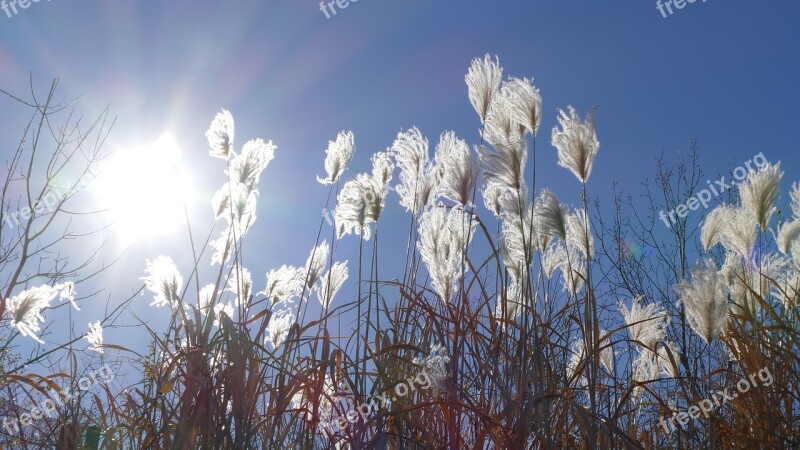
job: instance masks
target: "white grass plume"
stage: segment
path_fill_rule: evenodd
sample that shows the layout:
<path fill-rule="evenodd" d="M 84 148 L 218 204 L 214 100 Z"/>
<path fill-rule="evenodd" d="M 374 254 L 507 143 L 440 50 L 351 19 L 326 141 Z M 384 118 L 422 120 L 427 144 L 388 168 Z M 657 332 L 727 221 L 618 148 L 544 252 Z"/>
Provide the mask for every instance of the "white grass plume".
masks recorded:
<path fill-rule="evenodd" d="M 493 98 L 491 104 L 484 126 L 483 135 L 484 139 L 493 146 L 511 143 L 524 137 L 525 125 L 517 121 L 514 112 L 514 106 L 510 97 L 511 93 L 502 88 Z"/>
<path fill-rule="evenodd" d="M 223 186 L 212 201 L 220 201 L 213 207 L 223 209 L 218 218 L 225 218 L 227 222 L 226 226 L 220 233 L 217 239 L 212 240 L 209 245 L 213 251 L 211 264 L 221 264 L 226 262 L 232 257 L 235 240 L 242 240 L 256 220 L 256 210 L 257 198 L 255 190 L 248 193 L 243 189 L 237 189 L 238 184 L 232 183 L 231 187 L 235 190 L 232 205 L 226 191 L 229 189 Z"/>
<path fill-rule="evenodd" d="M 330 304 L 337 293 L 347 279 L 349 274 L 347 265 L 347 261 L 334 263 L 328 273 L 324 274 L 320 279 L 320 285 L 317 291 L 317 295 L 320 302 L 323 307 L 327 308 Z"/>
<path fill-rule="evenodd" d="M 101 325 L 99 320 L 89 324 L 89 331 L 85 337 L 88 341 L 90 350 L 92 350 L 102 354 L 104 349 L 102 348 L 103 342 L 103 329 Z"/>
<path fill-rule="evenodd" d="M 519 211 L 518 203 L 514 201 L 514 208 L 507 209 L 502 222 L 501 245 L 504 260 L 510 275 L 515 282 L 520 283 L 530 267 L 539 241 L 534 225 L 533 212 L 533 205 L 528 205 L 523 211 Z"/>
<path fill-rule="evenodd" d="M 656 356 L 659 373 L 664 376 L 670 378 L 677 378 L 680 373 L 677 365 L 680 365 L 680 353 L 676 345 L 670 341 L 665 341 L 658 347 Z"/>
<path fill-rule="evenodd" d="M 514 121 L 524 126 L 527 131 L 535 136 L 541 123 L 542 111 L 542 98 L 537 88 L 533 86 L 532 81 L 525 78 L 518 78 L 512 77 L 501 85 L 501 90 L 509 101 L 511 114 Z"/>
<path fill-rule="evenodd" d="M 580 250 L 584 256 L 590 259 L 594 258 L 594 240 L 593 235 L 587 225 L 582 210 L 577 210 L 566 215 L 566 225 L 567 233 L 566 237 L 567 243 Z"/>
<path fill-rule="evenodd" d="M 370 224 L 378 220 L 385 206 L 387 187 L 379 178 L 362 173 L 345 183 L 337 199 L 337 206 L 335 210 L 335 218 L 338 228 L 337 232 L 340 239 L 343 235 L 352 233 L 362 236 L 364 240 L 369 240 L 371 236 Z"/>
<path fill-rule="evenodd" d="M 639 384 L 646 384 L 657 379 L 659 372 L 659 366 L 654 352 L 649 351 L 639 352 L 632 365 L 631 380 L 637 385 L 633 388 L 632 395 L 633 402 L 637 403 L 640 398 L 644 387 Z"/>
<path fill-rule="evenodd" d="M 52 286 L 45 285 L 24 290 L 17 295 L 6 301 L 6 307 L 11 317 L 12 325 L 24 336 L 29 337 L 40 343 L 45 343 L 37 334 L 41 331 L 40 324 L 44 322 L 44 317 L 41 315 L 43 310 L 50 307 L 50 303 L 58 296 L 69 300 L 69 297 L 74 296 L 73 282 L 68 284 L 63 284 Z"/>
<path fill-rule="evenodd" d="M 508 191 L 508 189 L 496 183 L 484 183 L 481 194 L 484 200 L 484 207 L 491 212 L 495 217 L 499 218 L 502 213 L 503 197 Z"/>
<path fill-rule="evenodd" d="M 524 184 L 523 177 L 528 154 L 528 145 L 526 139 L 520 138 L 505 142 L 499 142 L 494 145 L 494 151 L 489 150 L 487 147 L 483 146 L 478 147 L 479 158 L 484 170 L 484 178 L 486 183 L 495 183 L 513 192 L 517 192 L 521 190 Z"/>
<path fill-rule="evenodd" d="M 244 146 L 240 155 L 234 155 L 230 161 L 231 171 L 230 179 L 236 182 L 247 186 L 249 190 L 254 190 L 263 171 L 274 158 L 274 153 L 276 146 L 270 141 L 265 143 L 261 138 L 248 141 Z"/>
<path fill-rule="evenodd" d="M 563 276 L 563 290 L 574 296 L 584 287 L 584 280 L 581 274 L 585 273 L 586 269 L 586 260 L 581 256 L 581 252 L 577 249 L 560 241 L 550 243 L 542 255 L 542 268 L 549 279 L 552 279 L 556 269 L 560 270 Z"/>
<path fill-rule="evenodd" d="M 259 294 L 265 294 L 273 303 L 286 302 L 290 302 L 296 297 L 302 294 L 305 271 L 304 269 L 286 265 L 283 265 L 281 268 L 272 270 L 266 274 L 267 281 L 265 290 Z"/>
<path fill-rule="evenodd" d="M 701 242 L 705 250 L 708 251 L 721 240 L 724 232 L 733 215 L 735 208 L 725 205 L 720 205 L 714 209 L 706 216 L 701 229 Z"/>
<path fill-rule="evenodd" d="M 305 269 L 305 279 L 306 285 L 309 289 L 313 287 L 320 278 L 327 264 L 329 253 L 329 245 L 326 239 L 324 240 L 312 250 L 306 262 Z"/>
<path fill-rule="evenodd" d="M 573 381 L 569 384 L 576 387 L 585 387 L 588 383 L 582 369 L 585 368 L 586 353 L 583 339 L 579 337 L 573 340 L 569 349 L 570 353 L 566 368 L 567 381 Z"/>
<path fill-rule="evenodd" d="M 249 270 L 237 263 L 233 265 L 231 272 L 231 282 L 230 291 L 236 295 L 236 305 L 241 308 L 244 308 L 248 303 L 253 292 L 253 283 L 251 274 Z"/>
<path fill-rule="evenodd" d="M 440 344 L 437 344 L 432 346 L 428 355 L 424 357 L 415 357 L 412 362 L 421 367 L 422 372 L 426 374 L 430 381 L 430 388 L 434 396 L 439 394 L 442 388 L 442 382 L 448 378 L 448 364 L 450 360 L 447 349 Z"/>
<path fill-rule="evenodd" d="M 776 295 L 780 301 L 784 304 L 784 307 L 791 310 L 798 306 L 798 300 L 800 297 L 800 271 L 797 267 L 797 263 L 795 261 L 795 266 L 787 270 L 778 277 L 777 282 L 778 286 Z"/>
<path fill-rule="evenodd" d="M 436 292 L 445 302 L 449 302 L 457 292 L 457 283 L 460 279 L 462 271 L 464 252 L 473 234 L 472 231 L 476 225 L 475 221 L 470 221 L 467 213 L 460 209 L 452 209 L 448 210 L 438 207 L 425 212 L 421 216 L 419 222 L 419 240 L 417 244 L 432 280 L 431 284 Z"/>
<path fill-rule="evenodd" d="M 492 61 L 491 56 L 487 53 L 483 59 L 474 59 L 471 64 L 465 77 L 465 81 L 468 87 L 468 94 L 470 101 L 478 114 L 482 122 L 485 122 L 492 99 L 499 87 L 502 80 L 503 69 L 500 66 L 497 57 Z"/>
<path fill-rule="evenodd" d="M 277 147 L 270 142 L 266 142 L 261 139 L 254 139 L 246 142 L 240 155 L 228 148 L 225 159 L 230 159 L 229 168 L 225 170 L 227 181 L 214 195 L 212 199 L 212 206 L 216 221 L 224 218 L 228 222 L 226 228 L 222 230 L 218 238 L 211 241 L 209 245 L 212 249 L 212 264 L 222 264 L 230 258 L 235 240 L 242 240 L 256 219 L 255 215 L 258 191 L 257 186 L 262 172 L 274 158 L 274 152 Z M 216 130 L 212 135 L 219 148 L 224 139 L 220 136 L 221 131 L 216 128 L 223 127 L 227 120 L 224 114 L 222 118 L 218 117 L 220 123 L 211 127 Z M 232 135 L 230 141 L 225 141 L 232 146 Z M 230 118 L 231 124 L 230 129 L 232 134 L 232 118 Z M 222 157 L 220 152 L 217 156 Z"/>
<path fill-rule="evenodd" d="M 415 214 L 421 210 L 430 206 L 434 201 L 438 187 L 438 180 L 435 167 L 429 156 L 429 145 L 427 140 L 416 127 L 399 133 L 390 150 L 400 170 L 399 178 L 401 182 L 395 187 L 400 199 L 400 203 L 406 210 Z"/>
<path fill-rule="evenodd" d="M 800 219 L 800 184 L 797 183 L 793 183 L 791 193 L 790 191 L 791 204 L 791 208 L 793 212 L 793 217 L 796 219 Z"/>
<path fill-rule="evenodd" d="M 547 189 L 542 190 L 537 198 L 535 206 L 535 214 L 536 225 L 541 234 L 558 237 L 565 241 L 567 234 L 567 221 L 566 217 L 569 213 L 568 208 L 560 203 L 558 199 L 554 193 Z"/>
<path fill-rule="evenodd" d="M 150 305 L 157 307 L 168 306 L 175 308 L 180 302 L 180 295 L 183 285 L 183 279 L 172 259 L 164 255 L 160 255 L 153 260 L 147 260 L 146 265 L 146 276 L 142 278 L 147 288 L 155 294 L 153 301 Z"/>
<path fill-rule="evenodd" d="M 562 242 L 553 242 L 542 252 L 542 270 L 548 279 L 552 278 L 556 269 L 560 268 L 562 264 L 562 260 L 566 260 L 566 248 Z"/>
<path fill-rule="evenodd" d="M 662 308 L 653 302 L 645 306 L 641 302 L 643 297 L 640 296 L 633 299 L 630 309 L 621 300 L 618 304 L 618 307 L 623 316 L 626 327 L 631 340 L 640 342 L 647 347 L 651 347 L 656 343 L 665 338 L 665 327 L 668 323 L 668 318 Z"/>
<path fill-rule="evenodd" d="M 526 301 L 524 292 L 521 285 L 516 282 L 512 279 L 505 291 L 505 295 L 500 297 L 496 305 L 494 316 L 498 319 L 510 322 L 514 320 L 519 316 Z M 501 323 L 502 328 L 506 327 L 508 323 Z M 538 291 L 533 293 L 535 298 L 538 294 Z M 505 316 L 503 313 L 505 308 Z"/>
<path fill-rule="evenodd" d="M 772 215 L 776 209 L 774 205 L 775 200 L 779 192 L 779 188 L 783 173 L 780 169 L 780 162 L 774 165 L 770 164 L 763 167 L 758 171 L 751 171 L 748 175 L 747 180 L 740 186 L 739 190 L 743 208 L 748 211 L 754 216 L 762 231 L 766 231 Z"/>
<path fill-rule="evenodd" d="M 205 135 L 211 148 L 210 156 L 227 160 L 230 156 L 234 143 L 234 121 L 230 112 L 223 108 L 215 117 Z"/>
<path fill-rule="evenodd" d="M 274 312 L 270 319 L 265 337 L 265 341 L 271 344 L 274 350 L 282 345 L 285 341 L 291 328 L 295 321 L 295 317 L 292 311 L 285 309 L 281 309 Z"/>
<path fill-rule="evenodd" d="M 382 193 L 385 201 L 386 192 L 386 188 L 391 180 L 392 178 L 395 165 L 388 150 L 387 152 L 378 152 L 374 154 L 371 159 L 373 166 L 372 175 L 375 180 L 384 188 Z"/>
<path fill-rule="evenodd" d="M 442 134 L 436 149 L 436 165 L 440 181 L 439 191 L 440 195 L 465 207 L 471 203 L 471 196 L 478 178 L 478 165 L 475 157 L 469 146 L 464 140 L 458 139 L 454 132 L 450 131 Z"/>
<path fill-rule="evenodd" d="M 198 303 L 197 307 L 201 314 L 206 315 L 210 312 L 215 305 L 217 300 L 213 297 L 215 286 L 214 284 L 208 284 L 201 288 L 198 294 Z"/>
<path fill-rule="evenodd" d="M 719 242 L 726 250 L 734 252 L 747 259 L 751 258 L 756 239 L 756 221 L 755 216 L 745 209 L 721 205 L 714 209 L 705 219 L 701 232 L 701 241 L 704 247 L 708 250 Z"/>
<path fill-rule="evenodd" d="M 793 244 L 797 241 L 800 236 L 800 220 L 796 219 L 792 221 L 783 223 L 780 227 L 776 240 L 777 245 L 779 249 L 784 255 L 788 255 L 792 248 Z"/>
<path fill-rule="evenodd" d="M 337 205 L 334 214 L 336 223 L 338 228 L 337 233 L 339 238 L 346 234 L 354 233 L 358 235 L 362 235 L 366 241 L 370 238 L 370 231 L 367 210 L 369 207 L 365 197 L 375 189 L 371 187 L 373 180 L 368 174 L 358 174 L 355 178 L 346 182 L 339 194 L 337 198 Z"/>
<path fill-rule="evenodd" d="M 610 374 L 615 374 L 614 353 L 612 335 L 606 330 L 601 327 L 598 331 L 600 338 L 599 344 L 600 346 L 600 361 L 603 366 L 605 366 Z"/>
<path fill-rule="evenodd" d="M 559 165 L 571 171 L 580 181 L 586 183 L 591 173 L 594 160 L 600 147 L 593 120 L 593 111 L 588 112 L 585 122 L 581 120 L 575 109 L 570 106 L 568 114 L 561 110 L 558 120 L 562 130 L 555 126 L 552 131 L 552 144 L 558 151 Z"/>
<path fill-rule="evenodd" d="M 678 286 L 679 302 L 684 305 L 688 322 L 691 327 L 705 342 L 709 343 L 725 331 L 727 326 L 729 306 L 728 301 L 728 290 L 724 276 L 716 270 L 713 260 L 706 260 L 705 267 L 699 266 L 693 271 L 691 281 L 684 281 Z"/>
<path fill-rule="evenodd" d="M 774 280 L 776 280 L 783 274 L 790 270 L 793 262 L 789 259 L 776 253 L 769 252 L 762 255 L 759 263 L 754 268 L 756 273 L 760 275 L 760 283 L 757 277 L 753 289 L 761 295 L 761 297 L 766 299 L 775 285 Z"/>
<path fill-rule="evenodd" d="M 328 185 L 336 183 L 340 178 L 352 160 L 355 150 L 354 136 L 352 131 L 345 132 L 340 131 L 335 141 L 330 141 L 326 150 L 326 156 L 324 164 L 327 176 L 324 178 L 317 176 L 317 181 L 323 184 Z"/>
<path fill-rule="evenodd" d="M 213 326 L 218 327 L 220 314 L 224 313 L 229 317 L 233 317 L 235 307 L 232 303 L 219 302 L 213 297 L 215 286 L 214 284 L 209 284 L 201 288 L 198 297 L 198 311 L 204 316 L 214 314 L 214 319 Z M 242 290 L 246 289 L 246 284 L 245 277 L 250 275 L 242 273 Z M 236 292 L 236 288 L 231 288 L 232 291 Z M 252 289 L 252 280 L 251 285 L 249 289 Z M 237 294 L 237 301 L 240 298 Z"/>

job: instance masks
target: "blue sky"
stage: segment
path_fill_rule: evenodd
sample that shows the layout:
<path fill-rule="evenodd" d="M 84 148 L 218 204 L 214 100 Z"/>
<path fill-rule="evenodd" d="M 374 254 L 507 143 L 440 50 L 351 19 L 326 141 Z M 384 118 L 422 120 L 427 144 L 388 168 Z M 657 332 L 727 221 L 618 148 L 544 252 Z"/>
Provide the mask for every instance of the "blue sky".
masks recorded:
<path fill-rule="evenodd" d="M 792 1 L 712 0 L 690 4 L 664 19 L 653 1 L 528 0 L 469 2 L 426 0 L 359 0 L 328 20 L 315 1 L 243 1 L 227 3 L 197 0 L 119 2 L 43 0 L 9 17 L 0 11 L 0 88 L 24 94 L 31 71 L 40 89 L 57 76 L 65 98 L 82 97 L 76 106 L 86 116 L 95 115 L 108 103 L 117 120 L 108 148 L 147 145 L 169 130 L 180 144 L 197 190 L 191 208 L 200 229 L 211 221 L 208 199 L 222 181 L 219 162 L 208 158 L 204 131 L 219 108 L 229 109 L 237 121 L 237 143 L 260 136 L 278 145 L 277 156 L 262 176 L 259 216 L 246 260 L 260 290 L 270 267 L 303 263 L 312 246 L 328 190 L 313 180 L 323 172 L 324 148 L 340 129 L 355 132 L 358 154 L 346 177 L 368 169 L 370 153 L 388 148 L 399 131 L 417 125 L 434 145 L 443 131 L 452 130 L 472 144 L 478 142 L 479 121 L 468 100 L 464 78 L 470 59 L 489 53 L 498 55 L 507 75 L 533 77 L 544 98 L 544 116 L 538 139 L 538 185 L 550 187 L 567 203 L 579 202 L 578 185 L 569 173 L 556 165 L 556 152 L 548 142 L 558 109 L 571 104 L 582 113 L 597 104 L 596 120 L 601 147 L 589 185 L 590 195 L 609 199 L 612 178 L 634 196 L 641 193 L 640 183 L 653 175 L 654 160 L 664 151 L 670 158 L 686 149 L 690 135 L 699 139 L 701 162 L 710 179 L 761 152 L 771 161 L 781 161 L 786 172 L 784 192 L 797 177 L 798 147 L 794 129 L 800 121 L 800 30 L 796 27 L 800 4 Z M 101 282 L 113 299 L 136 287 L 146 259 L 164 253 L 188 262 L 185 237 L 163 236 L 135 243 L 125 260 Z M 0 103 L 0 150 L 4 160 L 11 155 L 23 122 L 5 100 Z M 392 195 L 383 222 L 406 230 L 408 220 Z M 351 238 L 342 244 L 339 256 L 354 261 L 358 240 Z M 404 256 L 405 240 L 393 254 Z"/>

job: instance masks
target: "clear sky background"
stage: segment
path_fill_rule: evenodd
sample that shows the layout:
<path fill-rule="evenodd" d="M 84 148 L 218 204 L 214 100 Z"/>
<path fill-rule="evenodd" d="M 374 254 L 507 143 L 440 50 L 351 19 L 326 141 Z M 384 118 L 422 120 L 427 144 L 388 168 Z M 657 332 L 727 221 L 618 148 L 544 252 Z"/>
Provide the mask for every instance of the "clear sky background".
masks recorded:
<path fill-rule="evenodd" d="M 0 10 L 0 88 L 25 94 L 29 71 L 42 90 L 52 78 L 60 78 L 63 98 L 82 96 L 76 107 L 89 118 L 109 104 L 117 122 L 108 145 L 110 150 L 146 145 L 169 131 L 180 144 L 196 190 L 190 208 L 199 229 L 207 231 L 211 222 L 209 198 L 222 182 L 220 161 L 210 159 L 204 133 L 219 108 L 229 109 L 236 119 L 238 144 L 260 136 L 277 144 L 276 158 L 262 175 L 258 217 L 245 258 L 260 291 L 266 271 L 282 264 L 303 264 L 314 241 L 328 189 L 313 181 L 323 171 L 324 149 L 340 129 L 355 132 L 358 153 L 345 178 L 369 169 L 369 155 L 391 145 L 398 131 L 417 125 L 434 146 L 441 132 L 452 130 L 472 144 L 478 143 L 479 121 L 469 102 L 464 77 L 471 59 L 489 53 L 498 55 L 507 75 L 533 77 L 544 98 L 544 115 L 538 139 L 538 185 L 552 188 L 565 203 L 579 203 L 578 183 L 560 166 L 549 138 L 558 110 L 572 104 L 582 115 L 594 105 L 599 106 L 596 119 L 601 147 L 589 184 L 590 194 L 609 201 L 611 179 L 635 196 L 641 193 L 640 183 L 653 176 L 655 159 L 663 152 L 670 158 L 687 149 L 690 136 L 698 138 L 702 165 L 709 180 L 761 152 L 771 161 L 783 161 L 785 194 L 791 181 L 799 179 L 797 128 L 800 123 L 800 28 L 800 3 L 792 0 L 699 0 L 663 19 L 653 0 L 527 0 L 523 1 L 359 0 L 327 20 L 316 1 L 305 0 L 220 2 L 204 0 L 147 1 L 41 0 L 9 18 Z M 135 242 L 120 265 L 99 282 L 106 290 L 96 306 L 85 306 L 82 318 L 94 321 L 107 295 L 118 299 L 137 287 L 146 259 L 165 253 L 175 258 L 188 276 L 188 239 L 180 232 Z M 11 156 L 24 121 L 5 99 L 0 104 L 0 154 L 4 160 Z M 385 227 L 407 230 L 408 219 L 392 193 L 384 219 Z M 405 256 L 405 238 L 387 244 L 384 263 L 390 267 Z M 351 237 L 343 242 L 337 257 L 351 260 L 351 275 L 359 241 Z"/>

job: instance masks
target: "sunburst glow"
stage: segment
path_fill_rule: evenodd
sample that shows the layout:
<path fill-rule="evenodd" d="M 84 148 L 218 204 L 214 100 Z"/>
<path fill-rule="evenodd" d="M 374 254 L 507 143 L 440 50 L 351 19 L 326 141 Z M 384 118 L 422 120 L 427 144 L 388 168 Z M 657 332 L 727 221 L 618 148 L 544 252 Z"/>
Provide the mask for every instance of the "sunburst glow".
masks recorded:
<path fill-rule="evenodd" d="M 184 202 L 189 192 L 189 177 L 182 165 L 180 148 L 171 134 L 166 132 L 154 144 L 148 147 L 116 151 L 104 165 L 100 175 L 93 184 L 93 189 L 99 198 L 100 207 L 108 210 L 113 220 L 113 227 L 119 234 L 121 239 L 128 244 L 137 240 L 155 237 L 174 230 L 184 221 Z"/>

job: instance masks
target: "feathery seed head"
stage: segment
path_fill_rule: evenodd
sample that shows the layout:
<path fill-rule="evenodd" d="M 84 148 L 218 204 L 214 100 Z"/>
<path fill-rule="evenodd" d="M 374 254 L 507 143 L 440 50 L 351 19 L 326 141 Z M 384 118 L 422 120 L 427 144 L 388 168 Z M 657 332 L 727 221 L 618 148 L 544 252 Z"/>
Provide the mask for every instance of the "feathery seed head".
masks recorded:
<path fill-rule="evenodd" d="M 751 171 L 748 175 L 747 179 L 739 188 L 743 208 L 749 212 L 754 216 L 762 231 L 766 231 L 772 215 L 776 209 L 774 203 L 779 191 L 779 188 L 783 173 L 780 169 L 780 162 L 776 164 L 768 164 L 757 171 Z"/>
<path fill-rule="evenodd" d="M 727 326 L 729 306 L 728 301 L 728 289 L 725 278 L 716 268 L 713 260 L 705 260 L 705 267 L 699 266 L 693 271 L 691 281 L 684 281 L 678 286 L 679 302 L 684 305 L 688 322 L 692 329 L 705 341 L 709 343 L 724 332 Z"/>
<path fill-rule="evenodd" d="M 586 358 L 586 354 L 584 342 L 581 338 L 575 338 L 570 345 L 570 353 L 566 368 L 567 379 L 570 384 L 577 387 L 585 387 L 587 384 L 587 379 L 585 375 L 583 375 L 584 362 Z"/>
<path fill-rule="evenodd" d="M 793 247 L 793 244 L 797 241 L 800 236 L 800 219 L 796 219 L 792 221 L 783 223 L 780 227 L 776 242 L 780 251 L 785 255 L 789 254 Z"/>
<path fill-rule="evenodd" d="M 348 272 L 347 261 L 334 263 L 329 272 L 320 278 L 320 285 L 317 294 L 319 300 L 323 307 L 327 308 L 333 300 L 333 299 L 348 277 Z"/>
<path fill-rule="evenodd" d="M 321 275 L 326 266 L 329 253 L 329 247 L 328 242 L 325 240 L 314 248 L 308 258 L 305 267 L 305 274 L 304 274 L 306 285 L 309 289 L 314 286 Z"/>
<path fill-rule="evenodd" d="M 605 366 L 609 373 L 614 374 L 615 372 L 613 344 L 611 338 L 611 334 L 606 330 L 601 327 L 598 331 L 600 338 L 599 344 L 600 346 L 600 361 L 603 366 Z"/>
<path fill-rule="evenodd" d="M 670 341 L 665 341 L 658 347 L 657 354 L 657 362 L 660 374 L 670 378 L 677 378 L 679 375 L 679 370 L 677 366 L 680 361 L 680 354 L 676 345 Z"/>
<path fill-rule="evenodd" d="M 502 90 L 493 97 L 487 118 L 484 125 L 483 134 L 484 139 L 493 146 L 507 144 L 523 138 L 526 129 L 524 125 L 516 120 L 512 102 L 509 91 Z"/>
<path fill-rule="evenodd" d="M 414 214 L 432 205 L 438 189 L 439 179 L 436 173 L 436 168 L 429 158 L 429 145 L 427 140 L 416 127 L 399 133 L 390 150 L 400 170 L 400 183 L 395 187 L 400 198 L 400 204 L 408 211 Z"/>
<path fill-rule="evenodd" d="M 590 111 L 587 115 L 586 120 L 582 122 L 577 112 L 570 105 L 568 114 L 560 110 L 559 122 L 561 130 L 554 126 L 552 133 L 552 145 L 556 147 L 558 151 L 559 165 L 570 170 L 583 184 L 587 181 L 591 173 L 594 160 L 600 147 L 593 120 L 594 111 Z"/>
<path fill-rule="evenodd" d="M 352 160 L 355 152 L 354 136 L 352 131 L 347 132 L 341 131 L 337 136 L 336 141 L 330 141 L 326 150 L 326 158 L 324 163 L 327 175 L 324 179 L 317 176 L 317 181 L 323 184 L 329 185 L 337 182 Z"/>
<path fill-rule="evenodd" d="M 645 384 L 657 379 L 659 371 L 659 366 L 656 357 L 657 355 L 651 351 L 646 351 L 644 352 L 639 352 L 633 363 L 631 376 L 632 382 L 637 383 L 632 392 L 632 396 L 634 403 L 638 402 L 644 386 L 637 385 L 641 383 Z"/>
<path fill-rule="evenodd" d="M 556 269 L 560 270 L 564 278 L 563 283 L 563 290 L 574 296 L 584 287 L 584 279 L 582 275 L 586 270 L 586 261 L 579 250 L 570 244 L 566 244 L 560 242 L 550 243 L 542 255 L 542 268 L 549 279 L 551 279 Z"/>
<path fill-rule="evenodd" d="M 339 227 L 337 236 L 341 237 L 345 234 L 354 233 L 358 235 L 362 235 L 365 240 L 369 240 L 371 233 L 369 224 L 378 220 L 385 206 L 385 200 L 388 186 L 381 184 L 381 181 L 367 174 L 358 174 L 355 179 L 347 181 L 337 199 L 337 206 L 335 212 L 336 221 Z"/>
<path fill-rule="evenodd" d="M 535 206 L 535 214 L 536 225 L 541 234 L 558 237 L 565 241 L 567 236 L 567 220 L 566 218 L 569 214 L 569 210 L 565 205 L 561 204 L 555 194 L 548 189 L 544 189 L 537 198 Z"/>
<path fill-rule="evenodd" d="M 521 314 L 523 305 L 526 304 L 525 293 L 521 285 L 516 282 L 512 279 L 507 288 L 504 296 L 501 296 L 496 305 L 494 317 L 501 320 L 501 326 L 504 330 L 509 322 L 514 320 Z M 538 292 L 534 292 L 534 297 L 538 296 Z"/>
<path fill-rule="evenodd" d="M 475 221 L 469 221 L 469 214 L 460 209 L 434 208 L 428 211 L 423 212 L 419 221 L 419 240 L 417 245 L 431 277 L 433 288 L 445 302 L 449 302 L 457 291 L 457 283 L 462 274 L 464 254 L 473 235 L 472 231 L 476 225 Z"/>
<path fill-rule="evenodd" d="M 213 297 L 215 288 L 214 284 L 208 284 L 202 288 L 199 292 L 198 297 L 198 309 L 202 315 L 206 315 L 209 313 L 216 303 L 216 299 Z"/>
<path fill-rule="evenodd" d="M 542 112 L 542 98 L 537 88 L 533 86 L 532 81 L 525 78 L 521 79 L 512 77 L 508 81 L 503 83 L 501 90 L 509 101 L 512 119 L 516 122 L 524 126 L 526 130 L 535 136 L 540 125 Z"/>
<path fill-rule="evenodd" d="M 594 242 L 593 235 L 587 224 L 582 210 L 577 210 L 574 212 L 569 212 L 566 216 L 566 236 L 567 242 L 582 252 L 584 256 L 590 259 L 594 258 Z"/>
<path fill-rule="evenodd" d="M 40 324 L 44 322 L 42 311 L 47 308 L 49 308 L 52 301 L 57 295 L 64 299 L 74 298 L 73 285 L 70 281 L 69 285 L 63 284 L 52 286 L 45 285 L 33 288 L 27 289 L 17 295 L 6 301 L 6 307 L 12 319 L 12 324 L 22 335 L 33 339 L 40 343 L 45 343 L 37 335 L 40 331 Z"/>
<path fill-rule="evenodd" d="M 180 294 L 183 284 L 183 279 L 172 259 L 164 255 L 160 255 L 152 261 L 148 260 L 146 264 L 146 276 L 141 278 L 149 290 L 155 294 L 153 301 L 150 305 L 156 307 L 169 306 L 173 309 L 179 305 L 180 301 Z"/>
<path fill-rule="evenodd" d="M 384 187 L 384 199 L 386 187 L 391 180 L 395 166 L 388 151 L 386 152 L 376 152 L 371 158 L 373 165 L 372 177 L 378 182 L 378 184 Z"/>
<path fill-rule="evenodd" d="M 705 250 L 708 251 L 721 240 L 722 236 L 727 224 L 730 220 L 733 213 L 734 208 L 724 205 L 720 205 L 711 211 L 706 217 L 703 223 L 701 231 L 701 241 Z"/>
<path fill-rule="evenodd" d="M 251 273 L 244 267 L 236 263 L 232 269 L 231 275 L 233 283 L 229 289 L 237 296 L 236 303 L 240 308 L 244 308 L 249 301 L 253 291 L 253 283 Z"/>
<path fill-rule="evenodd" d="M 654 303 L 644 306 L 641 303 L 642 296 L 633 299 L 632 305 L 630 309 L 620 300 L 618 306 L 623 316 L 630 338 L 634 341 L 640 342 L 647 347 L 651 347 L 658 342 L 665 338 L 665 327 L 669 324 L 669 319 L 664 311 L 661 307 Z"/>
<path fill-rule="evenodd" d="M 478 173 L 478 166 L 472 151 L 466 142 L 457 138 L 454 132 L 450 131 L 442 134 L 436 149 L 436 165 L 439 173 L 440 185 L 439 194 L 465 207 L 471 202 L 471 196 L 477 181 Z"/>
<path fill-rule="evenodd" d="M 485 182 L 483 186 L 482 195 L 486 209 L 493 213 L 498 219 L 501 215 L 503 202 L 502 199 L 508 192 L 507 188 L 495 182 Z"/>
<path fill-rule="evenodd" d="M 264 294 L 272 300 L 273 304 L 280 302 L 290 302 L 296 297 L 302 294 L 305 270 L 291 266 L 284 265 L 280 268 L 271 270 L 266 276 L 267 280 L 266 289 L 259 294 Z"/>
<path fill-rule="evenodd" d="M 292 311 L 288 309 L 281 309 L 274 312 L 269 321 L 265 338 L 265 342 L 270 343 L 274 349 L 276 349 L 285 342 L 289 332 L 295 321 L 295 317 Z"/>
<path fill-rule="evenodd" d="M 230 112 L 222 108 L 221 112 L 217 113 L 211 124 L 209 129 L 205 132 L 211 151 L 208 153 L 213 157 L 220 158 L 226 160 L 230 157 L 234 142 L 234 121 Z"/>
<path fill-rule="evenodd" d="M 432 346 L 428 355 L 424 357 L 415 357 L 413 363 L 422 367 L 422 372 L 426 374 L 430 381 L 430 388 L 434 396 L 438 395 L 442 387 L 442 383 L 448 376 L 448 370 L 447 366 L 450 360 L 447 349 L 439 344 Z"/>
<path fill-rule="evenodd" d="M 518 206 L 513 209 L 507 209 L 502 222 L 501 239 L 501 249 L 505 263 L 510 275 L 515 282 L 520 283 L 532 264 L 534 254 L 540 241 L 533 218 L 533 206 L 529 205 L 524 211 L 520 211 Z"/>
<path fill-rule="evenodd" d="M 99 353 L 103 353 L 103 347 L 102 349 L 103 339 L 103 329 L 101 325 L 99 320 L 89 324 L 89 331 L 85 337 L 89 343 L 90 349 Z"/>
<path fill-rule="evenodd" d="M 241 155 L 234 155 L 231 161 L 231 174 L 230 179 L 245 186 L 248 191 L 254 190 L 258 183 L 261 173 L 274 158 L 274 152 L 277 147 L 270 141 L 265 143 L 261 138 L 248 141 L 243 147 Z"/>
<path fill-rule="evenodd" d="M 800 185 L 797 183 L 793 183 L 791 193 L 790 191 L 791 203 L 791 208 L 793 212 L 793 217 L 796 219 L 800 219 Z"/>
<path fill-rule="evenodd" d="M 478 114 L 482 122 L 485 122 L 493 97 L 498 90 L 502 79 L 503 70 L 500 66 L 496 56 L 493 62 L 490 55 L 486 54 L 482 60 L 477 58 L 472 61 L 465 79 L 468 89 L 468 93 L 470 101 Z"/>
<path fill-rule="evenodd" d="M 499 142 L 493 144 L 494 151 L 489 150 L 486 146 L 480 146 L 476 148 L 479 158 L 484 170 L 484 178 L 487 183 L 494 183 L 504 187 L 513 192 L 520 191 L 524 184 L 523 178 L 528 154 L 528 146 L 527 141 L 523 136 L 522 138 Z"/>
<path fill-rule="evenodd" d="M 744 209 L 721 205 L 714 209 L 707 217 L 704 222 L 701 233 L 701 240 L 703 245 L 707 250 L 719 243 L 729 251 L 734 252 L 747 259 L 751 257 L 755 244 L 757 224 L 754 215 Z"/>

